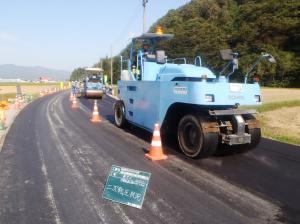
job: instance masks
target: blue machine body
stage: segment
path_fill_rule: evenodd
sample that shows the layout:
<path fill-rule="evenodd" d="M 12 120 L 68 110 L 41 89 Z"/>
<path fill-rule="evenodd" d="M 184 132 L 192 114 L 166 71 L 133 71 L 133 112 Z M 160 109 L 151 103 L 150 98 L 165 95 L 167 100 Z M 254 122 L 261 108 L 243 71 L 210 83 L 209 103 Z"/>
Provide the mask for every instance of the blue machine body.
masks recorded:
<path fill-rule="evenodd" d="M 103 88 L 104 88 L 102 76 L 96 76 L 92 77 L 89 77 L 84 80 L 84 95 L 89 98 L 89 97 L 94 98 L 102 98 L 103 94 Z"/>
<path fill-rule="evenodd" d="M 103 85 L 100 81 L 100 79 L 98 82 L 94 82 L 88 81 L 86 83 L 86 89 L 89 90 L 101 90 L 103 89 Z"/>
<path fill-rule="evenodd" d="M 234 108 L 239 105 L 261 105 L 261 94 L 258 82 L 250 83 L 245 82 L 241 83 L 231 83 L 227 77 L 221 75 L 217 77 L 210 69 L 201 65 L 201 59 L 198 55 L 195 60 L 195 64 L 186 64 L 186 60 L 183 58 L 177 60 L 182 60 L 183 64 L 175 64 L 176 59 L 170 60 L 165 57 L 164 62 L 158 60 L 159 54 L 154 58 L 148 59 L 143 50 L 138 50 L 136 58 L 134 55 L 134 45 L 137 41 L 146 39 L 155 44 L 158 41 L 171 38 L 171 35 L 166 35 L 144 34 L 140 37 L 133 39 L 130 59 L 126 60 L 121 59 L 121 65 L 126 61 L 128 65 L 127 70 L 121 72 L 121 79 L 118 83 L 119 98 L 123 101 L 125 108 L 126 120 L 147 130 L 152 131 L 155 123 L 162 125 L 168 110 L 172 105 L 180 103 L 207 108 L 206 110 L 218 108 L 219 109 Z M 135 63 L 132 62 L 136 59 Z"/>

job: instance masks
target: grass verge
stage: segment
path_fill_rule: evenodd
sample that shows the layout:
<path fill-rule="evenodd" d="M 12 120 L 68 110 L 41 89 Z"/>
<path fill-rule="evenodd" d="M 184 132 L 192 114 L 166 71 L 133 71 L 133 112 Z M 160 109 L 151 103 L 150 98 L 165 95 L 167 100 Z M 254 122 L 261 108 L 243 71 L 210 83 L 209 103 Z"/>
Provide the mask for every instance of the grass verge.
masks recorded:
<path fill-rule="evenodd" d="M 262 133 L 263 131 L 263 137 L 268 138 L 282 142 L 286 143 L 300 146 L 300 139 L 292 136 L 282 135 L 274 133 L 272 130 L 267 130 L 263 128 Z"/>
<path fill-rule="evenodd" d="M 16 97 L 16 93 L 8 93 L 4 94 L 1 94 L 0 97 L 1 102 L 2 101 L 6 101 L 10 98 L 15 98 Z"/>
<path fill-rule="evenodd" d="M 259 114 L 256 118 L 260 121 L 263 137 L 268 138 L 289 144 L 300 145 L 300 137 L 296 137 L 295 135 L 291 135 L 290 133 L 285 131 L 281 129 L 273 128 L 275 127 L 270 126 L 271 121 L 266 118 L 265 117 L 263 114 Z M 287 124 L 282 124 L 285 125 Z"/>
<path fill-rule="evenodd" d="M 244 106 L 240 108 L 245 109 L 254 109 L 258 111 L 260 113 L 271 111 L 283 108 L 290 107 L 295 107 L 300 106 L 300 100 L 292 100 L 290 101 L 285 101 L 279 102 L 267 103 L 260 106 Z"/>
<path fill-rule="evenodd" d="M 294 128 L 300 125 L 294 120 L 291 118 L 297 116 L 298 113 L 296 112 L 293 114 L 288 114 L 283 112 L 288 108 L 293 108 L 300 107 L 300 100 L 292 100 L 290 101 L 276 102 L 263 104 L 263 105 L 255 107 L 242 107 L 248 109 L 256 109 L 260 114 L 257 115 L 257 119 L 260 120 L 263 137 L 264 137 L 295 145 L 300 145 L 300 136 L 295 136 L 294 132 Z M 284 119 L 285 122 L 283 122 L 278 126 L 278 119 L 279 121 L 285 116 L 291 116 Z M 276 114 L 276 116 L 273 116 L 270 120 L 270 112 Z M 286 127 L 289 123 L 291 125 L 290 130 L 289 128 L 288 132 Z M 276 127 L 274 127 L 274 123 L 277 123 Z M 281 111 L 284 113 L 277 113 Z"/>
<path fill-rule="evenodd" d="M 16 95 L 16 93 L 8 93 L 4 94 L 0 94 L 0 101 L 7 101 L 9 99 L 15 99 Z M 39 98 L 39 93 L 35 93 L 31 94 L 24 94 L 26 95 L 30 95 L 34 98 L 33 99 Z"/>
<path fill-rule="evenodd" d="M 255 108 L 257 111 L 261 113 L 275 110 L 287 107 L 293 107 L 300 106 L 300 100 L 291 100 L 293 101 L 289 101 L 277 102 L 264 104 L 260 106 Z"/>

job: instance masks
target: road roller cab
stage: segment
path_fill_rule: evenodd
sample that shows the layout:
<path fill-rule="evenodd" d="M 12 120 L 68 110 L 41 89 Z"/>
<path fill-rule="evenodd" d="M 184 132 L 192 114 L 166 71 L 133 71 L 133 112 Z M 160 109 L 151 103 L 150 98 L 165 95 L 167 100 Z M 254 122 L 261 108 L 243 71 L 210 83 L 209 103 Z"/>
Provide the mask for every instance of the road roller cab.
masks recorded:
<path fill-rule="evenodd" d="M 118 82 L 118 92 L 120 100 L 114 104 L 115 122 L 117 126 L 122 127 L 128 122 L 153 132 L 154 123 L 159 123 L 162 128 L 162 132 L 165 137 L 173 137 L 177 139 L 180 147 L 184 154 L 192 158 L 203 157 L 213 154 L 218 146 L 223 145 L 229 146 L 236 145 L 249 149 L 255 147 L 259 142 L 261 136 L 260 125 L 253 115 L 255 110 L 239 110 L 239 106 L 261 105 L 261 94 L 259 84 L 251 75 L 256 64 L 263 58 L 275 63 L 274 58 L 268 54 L 262 54 L 249 72 L 244 77 L 242 82 L 238 83 L 231 80 L 232 75 L 238 67 L 239 54 L 228 50 L 221 51 L 222 58 L 230 61 L 218 75 L 214 74 L 210 69 L 202 65 L 202 61 L 200 56 L 195 57 L 194 64 L 188 64 L 186 58 L 178 58 L 172 59 L 168 58 L 166 52 L 158 47 L 160 41 L 168 41 L 174 37 L 170 34 L 147 33 L 132 39 L 131 51 L 128 59 L 121 58 L 121 78 Z M 150 45 L 146 53 L 143 47 L 144 43 Z M 122 68 L 127 62 L 127 69 Z"/>

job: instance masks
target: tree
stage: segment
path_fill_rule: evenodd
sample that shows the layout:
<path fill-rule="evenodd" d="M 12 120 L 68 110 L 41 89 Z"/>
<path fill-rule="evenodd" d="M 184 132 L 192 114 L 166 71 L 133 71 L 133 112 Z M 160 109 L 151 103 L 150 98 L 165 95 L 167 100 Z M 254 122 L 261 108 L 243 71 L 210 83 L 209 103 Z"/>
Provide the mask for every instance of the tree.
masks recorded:
<path fill-rule="evenodd" d="M 84 78 L 85 76 L 85 72 L 84 68 L 76 68 L 78 69 L 74 69 L 72 73 L 71 72 L 70 81 L 78 81 Z"/>
<path fill-rule="evenodd" d="M 189 62 L 193 62 L 194 56 L 201 55 L 205 66 L 210 68 L 217 73 L 221 70 L 224 63 L 221 59 L 219 54 L 219 50 L 229 48 L 241 53 L 240 66 L 240 74 L 245 74 L 259 55 L 263 52 L 267 52 L 272 54 L 276 58 L 277 62 L 275 66 L 267 63 L 263 63 L 258 66 L 255 72 L 260 75 L 265 85 L 274 86 L 300 86 L 300 1 L 294 0 L 285 1 L 271 0 L 192 0 L 191 2 L 175 10 L 171 10 L 163 17 L 151 26 L 149 32 L 154 32 L 157 25 L 163 26 L 165 33 L 172 33 L 176 35 L 173 40 L 163 43 L 160 47 L 164 48 L 169 58 L 173 58 L 186 57 Z M 119 79 L 120 71 L 120 63 L 119 56 L 114 56 L 114 83 Z M 104 73 L 110 77 L 110 58 L 103 58 L 103 65 Z M 129 55 L 129 45 L 119 54 L 124 56 Z"/>

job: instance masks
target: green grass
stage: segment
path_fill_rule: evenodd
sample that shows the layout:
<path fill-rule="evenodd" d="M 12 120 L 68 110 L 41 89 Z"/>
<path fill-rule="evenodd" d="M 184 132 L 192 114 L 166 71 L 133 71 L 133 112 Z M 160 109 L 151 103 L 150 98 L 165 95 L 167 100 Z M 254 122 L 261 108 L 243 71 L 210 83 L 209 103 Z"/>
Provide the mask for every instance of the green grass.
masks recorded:
<path fill-rule="evenodd" d="M 263 131 L 262 129 L 263 137 L 264 137 L 276 140 L 282 142 L 290 144 L 299 145 L 300 145 L 300 138 L 298 138 L 290 136 L 277 134 L 271 131 L 272 130 L 267 130 L 263 128 L 262 127 Z"/>
<path fill-rule="evenodd" d="M 16 94 L 14 93 L 7 93 L 5 94 L 0 94 L 0 101 L 8 101 L 8 99 L 11 99 L 15 100 Z M 32 96 L 32 100 L 34 100 L 38 98 L 39 98 L 39 93 L 35 93 L 33 94 L 26 94 L 24 95 L 30 96 L 30 95 Z"/>
<path fill-rule="evenodd" d="M 40 97 L 39 93 L 35 93 L 33 94 L 32 95 L 32 99 L 35 100 L 39 98 Z"/>
<path fill-rule="evenodd" d="M 5 94 L 0 94 L 0 101 L 1 101 L 5 100 L 6 102 L 9 98 L 13 98 L 13 100 L 16 96 L 16 93 L 7 93 Z"/>
<path fill-rule="evenodd" d="M 280 109 L 286 107 L 291 107 L 300 106 L 300 100 L 294 100 L 290 101 L 286 101 L 280 102 L 269 103 L 262 105 L 257 108 L 258 112 L 266 112 L 275 110 Z"/>
<path fill-rule="evenodd" d="M 252 106 L 242 107 L 240 108 L 247 109 L 254 109 L 261 113 L 275 110 L 280 109 L 286 107 L 293 107 L 300 106 L 300 100 L 292 100 L 290 101 L 286 101 L 270 103 L 267 103 L 260 106 Z"/>

